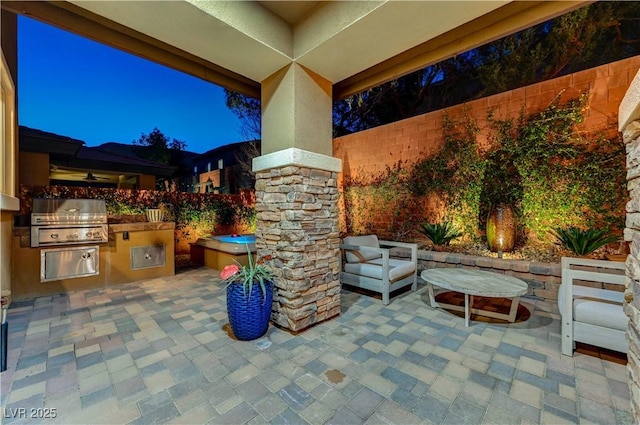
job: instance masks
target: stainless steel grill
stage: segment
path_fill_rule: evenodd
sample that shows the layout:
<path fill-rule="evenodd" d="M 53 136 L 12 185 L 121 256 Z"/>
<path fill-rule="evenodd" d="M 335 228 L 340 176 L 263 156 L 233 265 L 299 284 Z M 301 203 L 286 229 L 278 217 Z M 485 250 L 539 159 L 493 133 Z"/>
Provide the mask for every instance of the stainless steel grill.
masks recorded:
<path fill-rule="evenodd" d="M 80 244 L 91 243 L 106 243 L 108 239 L 107 215 L 105 201 L 96 199 L 50 199 L 34 198 L 31 219 L 31 247 L 41 247 Z"/>

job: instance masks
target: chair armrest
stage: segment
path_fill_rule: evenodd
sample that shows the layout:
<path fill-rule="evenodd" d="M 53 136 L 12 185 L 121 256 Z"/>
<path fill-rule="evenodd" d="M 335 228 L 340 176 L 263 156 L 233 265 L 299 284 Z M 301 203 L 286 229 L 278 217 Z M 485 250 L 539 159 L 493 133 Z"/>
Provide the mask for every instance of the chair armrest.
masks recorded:
<path fill-rule="evenodd" d="M 414 243 L 410 243 L 394 241 L 381 240 L 379 241 L 380 245 L 383 245 L 395 247 L 410 248 L 411 250 L 411 261 L 417 263 L 417 253 L 418 245 Z"/>
<path fill-rule="evenodd" d="M 622 305 L 624 301 L 624 292 L 589 287 L 574 285 L 572 289 L 573 298 L 583 298 L 602 301 L 605 302 L 616 303 Z"/>
<path fill-rule="evenodd" d="M 354 245 L 340 244 L 340 248 L 343 250 L 348 250 L 365 251 L 376 252 L 381 254 L 383 259 L 383 266 L 384 264 L 387 271 L 389 267 L 390 250 L 386 248 L 363 246 Z"/>
<path fill-rule="evenodd" d="M 571 319 L 573 314 L 573 300 L 576 298 L 588 298 L 623 304 L 623 292 L 614 291 L 601 288 L 596 288 L 574 284 L 574 280 L 621 285 L 625 285 L 626 276 L 623 274 L 613 273 L 607 273 L 605 270 L 624 271 L 626 267 L 624 263 L 600 260 L 585 259 L 581 259 L 570 257 L 563 257 L 561 260 L 562 274 L 561 279 L 562 284 L 561 287 L 562 294 L 559 294 L 559 302 L 562 297 L 563 303 L 560 313 L 562 317 Z M 594 268 L 600 271 L 588 271 L 580 269 L 574 269 L 570 266 L 586 266 Z"/>
<path fill-rule="evenodd" d="M 401 242 L 397 241 L 379 240 L 380 245 L 384 245 L 402 247 L 408 248 L 417 247 L 417 244 L 413 243 Z"/>
<path fill-rule="evenodd" d="M 340 249 L 346 250 L 367 251 L 373 252 L 377 252 L 384 255 L 386 253 L 384 252 L 389 253 L 389 249 L 385 248 L 366 246 L 350 245 L 344 244 L 340 244 Z"/>

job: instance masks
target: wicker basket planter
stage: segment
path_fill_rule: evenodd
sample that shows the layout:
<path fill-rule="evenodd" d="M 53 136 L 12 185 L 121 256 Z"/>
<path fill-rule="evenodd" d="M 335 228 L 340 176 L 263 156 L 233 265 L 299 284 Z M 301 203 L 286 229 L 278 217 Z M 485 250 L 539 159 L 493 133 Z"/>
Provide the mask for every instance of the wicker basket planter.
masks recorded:
<path fill-rule="evenodd" d="M 227 308 L 230 325 L 235 337 L 240 340 L 251 340 L 259 338 L 267 332 L 272 309 L 273 293 L 273 285 L 270 281 L 265 283 L 266 294 L 263 294 L 260 285 L 256 282 L 252 287 L 251 291 L 245 294 L 242 284 L 229 284 L 227 287 Z"/>

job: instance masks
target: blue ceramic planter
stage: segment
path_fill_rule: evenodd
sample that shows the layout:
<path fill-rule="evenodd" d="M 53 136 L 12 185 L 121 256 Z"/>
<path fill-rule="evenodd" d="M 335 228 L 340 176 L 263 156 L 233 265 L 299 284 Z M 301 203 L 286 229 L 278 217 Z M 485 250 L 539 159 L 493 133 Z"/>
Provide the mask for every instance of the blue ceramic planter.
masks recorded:
<path fill-rule="evenodd" d="M 266 298 L 263 294 L 258 282 L 253 285 L 251 293 L 245 294 L 241 284 L 231 284 L 227 286 L 227 308 L 230 325 L 235 337 L 240 340 L 251 340 L 256 339 L 264 335 L 267 331 L 271 315 L 273 296 L 273 284 L 269 282 L 265 284 L 266 290 Z"/>

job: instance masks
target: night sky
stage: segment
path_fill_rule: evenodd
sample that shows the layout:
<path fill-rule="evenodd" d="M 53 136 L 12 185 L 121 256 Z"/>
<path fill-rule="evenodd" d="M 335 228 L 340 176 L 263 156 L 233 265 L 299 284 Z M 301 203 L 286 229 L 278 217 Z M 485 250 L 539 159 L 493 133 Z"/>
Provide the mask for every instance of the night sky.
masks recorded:
<path fill-rule="evenodd" d="M 243 141 L 240 121 L 225 107 L 223 89 L 218 86 L 28 18 L 18 16 L 18 86 L 19 124 L 25 126 L 85 141 L 88 146 L 94 146 L 107 142 L 116 142 L 129 144 L 143 133 L 149 134 L 156 126 L 165 136 L 187 142 L 187 150 L 200 153 L 230 143 Z"/>

